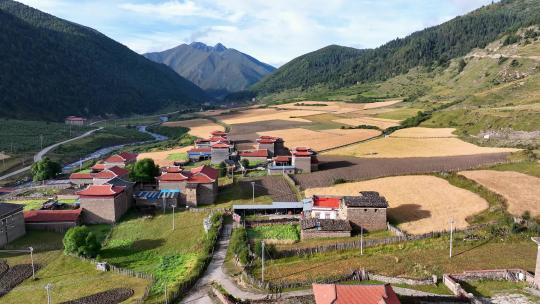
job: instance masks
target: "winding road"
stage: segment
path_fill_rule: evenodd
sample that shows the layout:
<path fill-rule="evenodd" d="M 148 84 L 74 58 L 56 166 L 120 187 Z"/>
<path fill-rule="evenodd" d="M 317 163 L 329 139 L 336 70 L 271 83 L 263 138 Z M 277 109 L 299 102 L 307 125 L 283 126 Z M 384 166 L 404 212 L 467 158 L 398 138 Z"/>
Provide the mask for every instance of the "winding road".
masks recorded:
<path fill-rule="evenodd" d="M 91 135 L 95 132 L 100 130 L 104 128 L 102 127 L 88 131 L 83 134 L 73 138 L 60 142 L 54 144 L 47 147 L 46 147 L 35 154 L 34 157 L 33 162 L 41 161 L 43 157 L 49 152 L 59 146 L 66 143 L 73 141 L 78 140 Z M 25 172 L 31 169 L 31 165 L 28 166 L 24 167 L 15 171 L 9 173 L 2 176 L 0 176 L 0 180 L 3 180 L 8 178 Z"/>

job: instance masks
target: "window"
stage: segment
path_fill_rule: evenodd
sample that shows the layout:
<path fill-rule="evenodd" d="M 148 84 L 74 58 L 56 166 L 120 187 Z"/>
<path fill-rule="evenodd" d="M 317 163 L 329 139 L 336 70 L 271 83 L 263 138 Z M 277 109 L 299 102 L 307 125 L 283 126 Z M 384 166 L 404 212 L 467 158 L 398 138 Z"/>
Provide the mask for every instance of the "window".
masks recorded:
<path fill-rule="evenodd" d="M 325 217 L 326 219 L 330 219 L 330 213 L 325 213 Z"/>
<path fill-rule="evenodd" d="M 367 212 L 368 210 L 369 209 L 364 209 L 364 212 Z"/>

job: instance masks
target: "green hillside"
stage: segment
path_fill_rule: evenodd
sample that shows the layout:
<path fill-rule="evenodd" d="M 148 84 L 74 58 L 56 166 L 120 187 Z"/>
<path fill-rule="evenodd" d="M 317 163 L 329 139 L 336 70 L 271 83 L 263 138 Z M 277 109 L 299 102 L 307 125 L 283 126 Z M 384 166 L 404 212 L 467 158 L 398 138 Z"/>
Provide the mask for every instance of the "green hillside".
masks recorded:
<path fill-rule="evenodd" d="M 11 0 L 0 0 L 0 59 L 0 117 L 6 117 L 29 120 L 59 120 L 68 115 L 94 116 L 108 114 L 126 115 L 133 113 L 148 113 L 168 109 L 174 109 L 206 101 L 206 95 L 200 88 L 178 75 L 167 67 L 150 61 L 93 29 L 63 20 Z"/>
<path fill-rule="evenodd" d="M 428 67 L 446 67 L 450 59 L 465 55 L 474 48 L 482 48 L 505 33 L 536 23 L 540 20 L 540 2 L 535 0 L 504 0 L 497 3 L 483 7 L 464 16 L 457 17 L 445 23 L 416 32 L 404 38 L 391 41 L 382 46 L 375 49 L 359 50 L 337 46 L 331 46 L 299 57 L 286 64 L 254 86 L 253 90 L 262 96 L 288 90 L 305 91 L 318 86 L 322 86 L 332 90 L 353 85 L 357 83 L 362 83 L 385 80 L 407 72 L 412 68 L 419 66 Z"/>

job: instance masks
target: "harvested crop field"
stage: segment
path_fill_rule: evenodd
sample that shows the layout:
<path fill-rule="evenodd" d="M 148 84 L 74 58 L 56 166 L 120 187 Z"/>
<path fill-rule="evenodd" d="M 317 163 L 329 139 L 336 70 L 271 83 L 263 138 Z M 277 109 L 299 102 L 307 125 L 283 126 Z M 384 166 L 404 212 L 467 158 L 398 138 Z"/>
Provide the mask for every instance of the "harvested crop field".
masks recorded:
<path fill-rule="evenodd" d="M 175 121 L 167 122 L 163 123 L 163 126 L 176 127 L 185 127 L 190 129 L 189 134 L 201 138 L 206 138 L 210 136 L 210 132 L 217 130 L 224 131 L 224 127 L 213 122 L 207 119 L 190 119 L 192 120 Z"/>
<path fill-rule="evenodd" d="M 457 138 L 404 138 L 388 137 L 335 150 L 329 153 L 336 155 L 375 158 L 398 158 L 421 157 L 430 157 L 453 156 L 483 154 L 509 152 L 519 151 L 519 149 L 482 147 L 463 141 Z"/>
<path fill-rule="evenodd" d="M 395 99 L 397 100 L 392 100 L 380 102 L 376 102 L 366 103 L 364 105 L 364 109 L 366 110 L 370 109 L 374 109 L 386 107 L 394 105 L 402 102 L 404 100 L 400 99 Z"/>
<path fill-rule="evenodd" d="M 464 171 L 459 173 L 472 180 L 501 195 L 507 199 L 508 208 L 508 212 L 516 216 L 521 216 L 525 211 L 529 211 L 532 216 L 540 216 L 540 199 L 539 195 L 540 187 L 540 178 L 535 177 L 521 173 L 509 171 L 477 170 L 475 171 Z"/>
<path fill-rule="evenodd" d="M 297 102 L 275 106 L 275 108 L 293 110 L 305 110 L 337 113 L 335 114 L 353 112 L 363 110 L 364 108 L 364 104 L 356 103 L 348 103 L 331 101 L 327 102 L 317 101 L 301 101 Z"/>
<path fill-rule="evenodd" d="M 311 188 L 306 190 L 306 196 L 319 195 L 358 195 L 359 191 L 376 191 L 387 198 L 389 203 L 388 216 L 400 225 L 399 227 L 409 233 L 420 234 L 435 231 L 449 230 L 449 219 L 453 218 L 457 229 L 469 227 L 466 218 L 488 208 L 488 203 L 482 198 L 476 194 L 452 185 L 445 180 L 434 176 L 419 175 L 417 176 L 399 176 L 382 178 L 365 181 L 341 184 L 329 187 L 319 188 Z"/>
<path fill-rule="evenodd" d="M 134 295 L 134 290 L 129 288 L 116 288 L 88 296 L 84 297 L 74 300 L 63 302 L 60 304 L 112 304 L 121 303 L 129 298 Z"/>
<path fill-rule="evenodd" d="M 228 114 L 223 114 L 216 117 L 225 123 L 230 125 L 235 124 L 240 124 L 264 121 L 273 120 L 283 120 L 292 121 L 305 122 L 309 123 L 309 121 L 301 118 L 303 116 L 307 116 L 311 115 L 320 114 L 320 111 L 308 110 L 280 110 L 269 108 L 264 109 L 252 109 L 241 111 L 236 112 Z"/>
<path fill-rule="evenodd" d="M 294 128 L 307 125 L 305 124 L 307 123 L 291 121 L 283 120 L 271 120 L 269 121 L 253 122 L 249 123 L 237 124 L 231 125 L 231 129 L 229 134 L 229 138 L 235 142 L 239 150 L 252 149 L 256 143 L 256 139 L 259 137 L 258 132 L 262 132 L 286 128 Z"/>
<path fill-rule="evenodd" d="M 20 265 L 15 265 L 11 267 L 4 271 L 0 277 L 0 297 L 5 295 L 14 288 L 25 280 L 32 276 L 32 264 L 18 264 Z M 40 265 L 35 264 L 34 267 L 36 271 L 40 269 Z"/>
<path fill-rule="evenodd" d="M 336 179 L 345 179 L 349 181 L 357 181 L 377 178 L 381 177 L 440 172 L 458 171 L 472 169 L 484 165 L 488 165 L 506 162 L 508 153 L 494 153 L 490 154 L 460 156 L 421 158 L 387 158 L 376 159 L 334 156 L 323 155 L 319 156 L 319 171 L 308 174 L 302 174 L 294 175 L 293 178 L 303 189 L 332 186 Z"/>
<path fill-rule="evenodd" d="M 277 175 L 275 176 L 266 176 L 258 178 L 248 180 L 244 180 L 239 182 L 242 189 L 249 189 L 249 193 L 251 196 L 251 181 L 255 181 L 255 196 L 262 196 L 267 195 L 277 202 L 294 202 L 298 201 L 296 196 L 291 187 L 287 182 L 282 176 Z"/>
<path fill-rule="evenodd" d="M 297 147 L 309 147 L 317 151 L 327 150 L 362 141 L 375 137 L 381 134 L 381 132 L 377 130 L 363 129 L 339 129 L 321 130 L 317 131 L 300 128 L 293 128 L 257 133 L 261 135 L 277 136 L 284 139 L 286 146 L 290 148 Z"/>
<path fill-rule="evenodd" d="M 452 133 L 456 130 L 453 128 L 430 128 L 418 127 L 409 128 L 403 129 L 398 130 L 389 135 L 389 137 L 398 138 L 453 138 L 458 136 Z"/>
<path fill-rule="evenodd" d="M 399 120 L 394 120 L 377 118 L 367 117 L 359 117 L 355 118 L 344 118 L 336 119 L 333 121 L 340 123 L 351 126 L 368 125 L 375 126 L 381 129 L 386 129 L 395 126 L 399 126 Z"/>
<path fill-rule="evenodd" d="M 179 148 L 162 151 L 150 152 L 140 153 L 137 158 L 137 160 L 142 160 L 140 159 L 148 158 L 153 159 L 156 164 L 162 167 L 167 166 L 173 165 L 174 161 L 170 160 L 170 156 L 176 154 L 185 153 L 193 147 L 181 147 Z"/>

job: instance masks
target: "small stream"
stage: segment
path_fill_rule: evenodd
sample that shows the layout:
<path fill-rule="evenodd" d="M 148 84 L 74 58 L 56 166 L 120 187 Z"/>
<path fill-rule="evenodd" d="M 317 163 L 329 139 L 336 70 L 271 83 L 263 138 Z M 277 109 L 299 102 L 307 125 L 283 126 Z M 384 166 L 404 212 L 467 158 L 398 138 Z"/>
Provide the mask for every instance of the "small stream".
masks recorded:
<path fill-rule="evenodd" d="M 168 137 L 155 133 L 147 131 L 147 126 L 137 126 L 137 131 L 151 135 L 155 140 L 137 142 L 128 144 L 124 144 L 118 145 L 102 148 L 86 156 L 75 162 L 64 166 L 63 168 L 63 172 L 66 173 L 72 172 L 75 168 L 79 167 L 87 161 L 101 158 L 104 156 L 122 148 L 127 145 L 133 145 L 149 143 L 155 141 L 164 141 L 168 139 Z"/>

